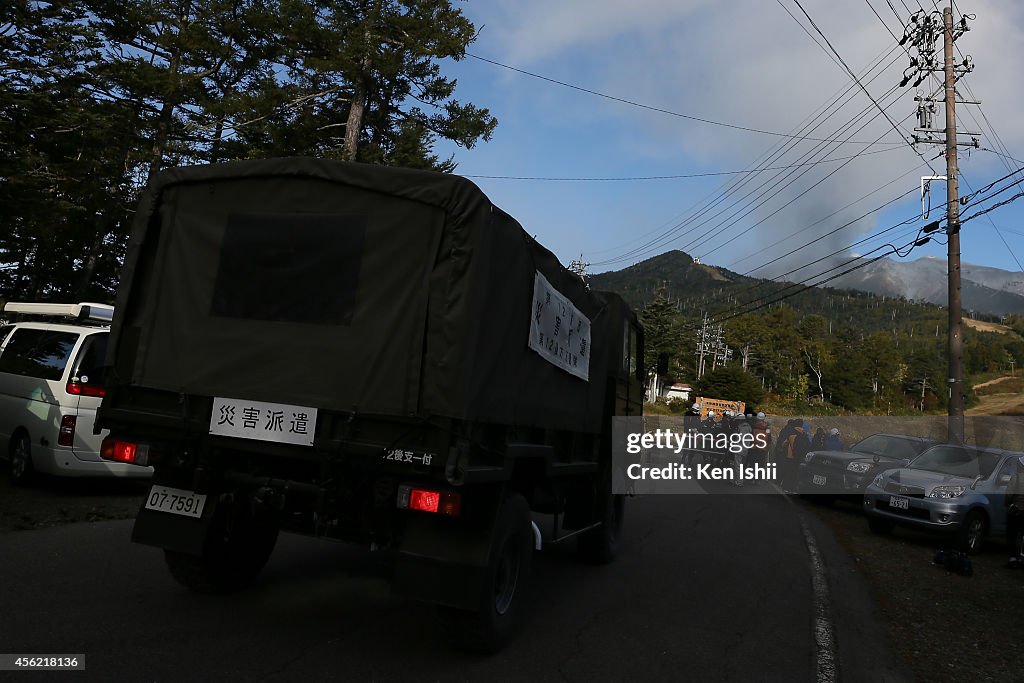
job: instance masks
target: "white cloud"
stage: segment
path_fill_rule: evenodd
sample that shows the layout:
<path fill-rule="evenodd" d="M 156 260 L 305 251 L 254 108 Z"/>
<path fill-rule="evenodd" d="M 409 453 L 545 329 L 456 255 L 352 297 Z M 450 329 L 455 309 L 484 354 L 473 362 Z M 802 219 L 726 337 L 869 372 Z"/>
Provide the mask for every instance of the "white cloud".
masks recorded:
<path fill-rule="evenodd" d="M 839 90 L 851 80 L 785 11 L 783 4 L 814 34 L 793 1 L 737 0 L 637 0 L 633 2 L 525 0 L 514 4 L 474 5 L 471 17 L 485 28 L 475 51 L 498 60 L 624 98 L 695 116 L 771 131 L 789 132 Z M 682 164 L 713 170 L 732 170 L 750 163 L 781 139 L 676 118 L 577 93 L 555 94 L 534 80 L 504 73 L 509 89 L 535 99 L 537 121 L 566 126 L 578 117 L 603 120 L 613 131 L 604 139 L 631 153 L 634 166 L 645 158 L 656 163 L 675 158 Z M 843 212 L 839 208 L 921 163 L 909 148 L 859 159 L 773 218 L 768 215 L 825 174 L 820 167 L 785 188 L 760 190 L 772 200 L 728 230 L 735 233 L 759 219 L 766 221 L 744 243 L 758 249 L 837 210 L 838 216 L 806 234 L 821 234 L 917 184 L 921 172 L 913 172 L 889 190 Z M 972 28 L 958 43 L 978 68 L 966 80 L 990 121 L 1016 158 L 1024 158 L 1024 127 L 1017 125 L 1022 96 L 1018 87 L 1020 56 L 1024 54 L 1024 8 L 1016 3 L 983 0 L 957 4 L 957 10 L 978 14 Z M 865 3 L 804 0 L 802 4 L 855 73 L 895 47 L 895 41 Z M 897 122 L 913 112 L 916 105 L 909 89 L 883 97 L 899 81 L 909 60 L 905 53 L 893 51 L 892 66 L 865 86 Z M 864 94 L 855 88 L 839 114 L 811 136 L 826 138 L 853 121 L 868 121 L 879 113 Z M 976 152 L 963 162 L 964 172 L 982 183 L 1005 172 L 992 155 Z M 879 117 L 852 139 L 900 141 L 889 122 Z M 821 243 L 830 250 L 877 226 L 876 219 L 867 219 Z M 902 29 L 887 3 L 871 0 L 890 30 L 901 36 Z M 968 107 L 959 114 L 962 127 L 978 127 Z M 847 145 L 833 155 L 857 154 L 864 146 Z M 922 145 L 921 152 L 932 159 L 941 150 Z M 773 163 L 799 163 L 799 153 Z M 666 208 L 666 218 L 683 210 L 684 206 Z M 778 248 L 774 254 L 791 249 L 798 240 Z M 982 145 L 995 148 L 995 141 L 985 138 Z M 941 159 L 931 163 L 941 172 Z M 903 127 L 913 128 L 913 117 Z"/>

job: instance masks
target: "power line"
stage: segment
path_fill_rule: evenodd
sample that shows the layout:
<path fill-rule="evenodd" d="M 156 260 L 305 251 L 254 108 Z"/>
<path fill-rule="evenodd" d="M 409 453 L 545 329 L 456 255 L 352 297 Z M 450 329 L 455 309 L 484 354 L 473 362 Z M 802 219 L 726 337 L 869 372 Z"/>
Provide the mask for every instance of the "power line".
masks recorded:
<path fill-rule="evenodd" d="M 707 225 L 708 221 L 719 217 L 756 193 L 761 192 L 753 197 L 753 203 L 746 212 L 741 209 L 727 216 L 714 227 L 729 227 L 767 202 L 764 197 L 775 198 L 778 189 L 784 189 L 804 175 L 806 171 L 786 183 L 792 172 L 785 175 L 779 174 L 762 183 L 742 197 L 703 221 L 691 225 L 680 234 L 677 229 L 683 227 L 683 221 L 648 242 L 614 259 L 607 259 L 600 263 L 603 265 L 627 259 L 657 248 L 683 236 L 694 233 L 697 229 Z M 752 180 L 752 177 L 746 177 L 737 185 L 723 192 L 704 208 L 695 208 L 687 220 L 692 221 L 708 214 L 717 204 Z M 821 151 L 826 143 L 818 142 L 812 149 L 802 155 L 801 160 L 810 158 L 827 156 L 831 151 Z M 869 107 L 859 112 L 840 126 L 838 130 L 844 130 L 850 127 L 852 123 L 861 119 Z M 823 110 L 822 114 L 841 102 L 843 97 L 853 90 L 848 88 L 841 96 Z M 685 250 L 702 242 L 702 237 L 698 238 L 681 247 Z M 870 122 L 862 124 L 858 131 L 866 127 Z M 784 148 L 775 154 L 780 154 L 789 151 Z M 823 121 L 816 124 L 815 128 L 822 126 Z M 868 74 L 875 67 L 871 67 L 867 70 Z M 871 79 L 877 78 L 881 71 Z M 890 92 L 896 92 L 894 87 Z M 815 119 L 820 118 L 820 113 Z"/>
<path fill-rule="evenodd" d="M 776 170 L 784 170 L 802 167 L 819 165 L 851 159 L 858 157 L 889 152 L 902 148 L 903 144 L 887 143 L 891 146 L 887 149 L 877 150 L 851 155 L 795 164 L 729 171 L 708 172 L 688 174 L 614 177 L 561 177 L 527 176 L 486 175 L 478 174 L 459 174 L 463 177 L 468 178 L 508 180 L 574 182 L 600 182 L 686 179 L 757 173 Z"/>
<path fill-rule="evenodd" d="M 825 239 L 871 215 L 905 198 L 910 194 L 918 190 L 916 186 L 906 192 L 871 210 L 833 229 L 814 239 L 809 241 L 790 251 L 742 274 L 745 276 L 774 264 Z M 768 249 L 792 238 L 817 224 L 815 223 L 768 246 Z M 848 205 L 839 211 L 841 211 L 852 205 Z M 735 261 L 731 266 L 742 261 Z M 829 216 L 835 215 L 838 211 Z"/>
<path fill-rule="evenodd" d="M 842 247 L 830 253 L 766 280 L 762 280 L 735 292 L 729 292 L 733 296 L 762 287 L 771 282 L 777 282 L 781 279 L 852 249 L 879 239 L 884 235 L 907 225 L 917 219 L 916 215 L 889 227 L 875 232 L 851 244 Z M 827 270 L 814 275 L 810 280 L 820 276 L 830 271 Z M 904 236 L 900 234 L 897 238 Z M 752 271 L 748 271 L 747 275 Z"/>
<path fill-rule="evenodd" d="M 733 179 L 715 194 L 705 198 L 669 228 L 639 246 L 630 249 L 616 257 L 607 259 L 595 265 L 606 265 L 638 256 L 681 236 L 678 231 L 686 221 L 705 213 L 737 192 L 760 173 Z M 804 139 L 811 139 L 806 133 L 815 131 L 835 115 L 852 97 L 853 89 L 852 84 L 839 89 L 829 101 L 819 107 L 816 113 L 809 114 L 795 129 L 800 135 L 777 143 L 774 147 L 762 154 L 754 164 L 771 162 L 782 157 L 795 147 L 798 142 Z M 864 77 L 868 76 L 896 51 L 895 47 L 879 54 L 864 70 Z M 871 80 L 876 78 L 895 62 L 895 59 L 882 68 Z M 682 235 L 691 234 L 699 225 L 683 231 Z M 812 157 L 812 153 L 805 153 L 801 160 Z M 838 129 L 843 130 L 849 126 L 849 121 Z M 816 148 L 820 148 L 823 143 L 819 142 Z M 755 191 L 766 185 L 762 183 Z"/>
<path fill-rule="evenodd" d="M 826 140 L 791 135 L 774 131 L 770 131 L 734 124 L 726 123 L 640 103 L 632 100 L 611 95 L 515 67 L 471 53 L 465 52 L 466 56 L 525 75 L 554 84 L 610 100 L 651 111 L 706 124 L 738 130 L 772 136 L 792 139 L 831 142 Z"/>
<path fill-rule="evenodd" d="M 850 164 L 852 159 L 833 170 L 775 210 L 740 232 L 730 239 L 738 239 L 794 203 Z M 715 235 L 709 234 L 700 239 L 690 242 L 684 249 L 697 247 L 710 241 Z M 706 258 L 730 241 L 727 240 L 703 253 L 701 258 Z M 776 187 L 772 189 L 785 189 L 805 175 L 805 170 L 780 188 Z M 748 215 L 759 207 L 755 206 L 725 227 L 730 227 L 740 220 Z M 861 130 L 874 121 L 877 115 L 861 126 Z M 886 133 L 878 138 L 880 140 Z"/>
<path fill-rule="evenodd" d="M 803 286 L 798 290 L 785 295 L 774 298 L 746 311 L 737 311 L 723 318 L 715 318 L 715 322 L 722 323 L 739 316 L 748 314 L 797 295 L 809 289 L 823 285 L 858 269 L 866 267 L 893 253 L 904 256 L 910 254 L 900 254 L 900 250 L 922 245 L 931 239 L 929 238 L 914 239 L 900 247 L 889 245 L 890 250 L 830 277 L 813 284 L 805 284 L 830 271 L 864 257 L 857 257 L 847 262 L 789 286 L 779 291 L 784 291 L 794 286 Z M 730 310 L 742 308 L 760 299 L 755 299 Z"/>
<path fill-rule="evenodd" d="M 815 30 L 822 38 L 826 43 L 831 51 L 841 63 L 846 72 L 850 75 L 865 94 L 880 111 L 900 137 L 903 138 L 903 133 L 898 126 L 888 115 L 853 72 L 842 57 L 810 16 L 799 0 L 793 0 L 794 4 L 799 8 Z M 911 148 L 920 156 L 934 173 L 934 170 L 931 165 L 911 143 Z M 776 1 L 781 5 L 781 0 Z"/>

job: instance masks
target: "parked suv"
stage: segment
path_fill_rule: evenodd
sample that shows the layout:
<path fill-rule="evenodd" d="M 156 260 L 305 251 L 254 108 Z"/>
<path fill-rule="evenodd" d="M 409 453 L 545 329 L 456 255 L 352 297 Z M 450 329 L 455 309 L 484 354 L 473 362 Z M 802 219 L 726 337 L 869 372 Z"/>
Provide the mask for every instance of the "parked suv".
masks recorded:
<path fill-rule="evenodd" d="M 928 448 L 936 444 L 934 440 L 921 437 L 881 433 L 868 436 L 855 444 L 847 451 L 818 450 L 807 453 L 804 462 L 799 464 L 799 493 L 817 502 L 827 503 L 838 497 L 854 499 L 859 504 L 865 488 L 881 471 L 906 465 Z"/>
<path fill-rule="evenodd" d="M 150 477 L 151 470 L 100 459 L 100 445 L 105 433 L 93 434 L 95 413 L 104 393 L 104 366 L 112 307 L 99 304 L 40 304 L 8 302 L 4 308 L 6 314 L 21 314 L 26 321 L 0 327 L 0 457 L 9 459 L 11 480 L 16 484 L 26 483 L 37 472 L 63 476 L 105 476 Z"/>

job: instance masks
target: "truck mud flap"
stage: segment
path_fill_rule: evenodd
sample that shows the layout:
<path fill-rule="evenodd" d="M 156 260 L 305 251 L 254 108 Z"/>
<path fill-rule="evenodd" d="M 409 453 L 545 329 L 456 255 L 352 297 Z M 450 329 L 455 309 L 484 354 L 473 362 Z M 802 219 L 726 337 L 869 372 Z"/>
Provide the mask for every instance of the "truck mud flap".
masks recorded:
<path fill-rule="evenodd" d="M 425 516 L 410 516 L 396 558 L 392 588 L 394 592 L 410 599 L 464 609 L 474 609 L 479 603 L 479 597 L 485 581 L 489 560 L 490 537 L 494 520 L 486 520 L 485 524 L 455 525 L 451 520 Z"/>
<path fill-rule="evenodd" d="M 173 551 L 195 555 L 201 555 L 217 505 L 216 496 L 210 496 L 200 518 L 187 517 L 144 508 L 140 509 L 133 528 L 131 538 L 132 542 L 154 546 Z"/>

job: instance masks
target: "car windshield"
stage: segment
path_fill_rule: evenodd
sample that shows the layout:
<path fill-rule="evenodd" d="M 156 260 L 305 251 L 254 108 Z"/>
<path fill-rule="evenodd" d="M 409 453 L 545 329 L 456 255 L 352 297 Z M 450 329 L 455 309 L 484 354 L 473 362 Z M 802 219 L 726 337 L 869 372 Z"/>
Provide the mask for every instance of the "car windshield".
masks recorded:
<path fill-rule="evenodd" d="M 952 446 L 937 446 L 925 452 L 909 464 L 909 468 L 929 471 L 970 478 L 981 476 L 986 479 L 995 469 L 1001 457 L 995 453 L 983 452 Z"/>
<path fill-rule="evenodd" d="M 863 439 L 852 447 L 852 451 L 869 455 L 877 455 L 889 458 L 910 460 L 917 456 L 921 449 L 917 441 L 895 436 L 876 434 Z"/>

